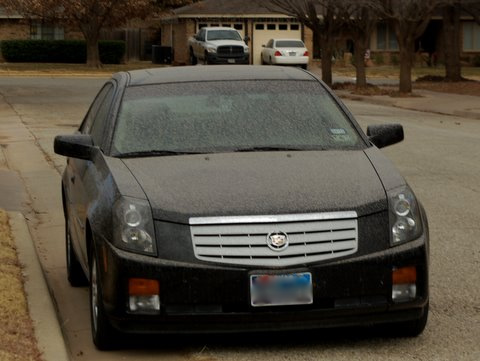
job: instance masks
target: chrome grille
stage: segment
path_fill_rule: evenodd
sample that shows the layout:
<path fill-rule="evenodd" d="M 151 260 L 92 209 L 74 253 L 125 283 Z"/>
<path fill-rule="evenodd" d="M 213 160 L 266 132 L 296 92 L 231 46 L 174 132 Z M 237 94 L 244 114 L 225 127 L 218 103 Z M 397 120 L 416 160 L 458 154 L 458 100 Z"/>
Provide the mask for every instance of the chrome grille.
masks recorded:
<path fill-rule="evenodd" d="M 241 46 L 219 46 L 217 49 L 217 54 L 218 56 L 227 57 L 242 57 L 244 54 L 244 48 Z"/>
<path fill-rule="evenodd" d="M 358 225 L 356 212 L 334 212 L 325 213 L 267 216 L 210 217 L 189 218 L 195 256 L 200 260 L 221 263 L 254 266 L 278 267 L 322 261 L 354 254 L 358 248 Z M 280 251 L 271 249 L 267 243 L 267 237 L 274 232 L 279 232 L 288 234 L 288 247 Z"/>

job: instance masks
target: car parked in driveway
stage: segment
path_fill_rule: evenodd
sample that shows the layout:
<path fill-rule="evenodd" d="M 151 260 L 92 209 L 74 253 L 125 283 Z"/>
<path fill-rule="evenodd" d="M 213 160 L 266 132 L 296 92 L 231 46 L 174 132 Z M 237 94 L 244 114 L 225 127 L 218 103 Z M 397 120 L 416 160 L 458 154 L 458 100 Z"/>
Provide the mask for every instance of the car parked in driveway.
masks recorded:
<path fill-rule="evenodd" d="M 428 226 L 425 212 L 406 181 L 378 148 L 404 140 L 401 125 L 370 125 L 366 136 L 342 102 L 314 75 L 296 68 L 251 66 L 155 68 L 115 74 L 99 92 L 77 133 L 55 137 L 54 152 L 68 157 L 61 188 L 65 218 L 68 279 L 73 286 L 89 285 L 93 341 L 100 350 L 115 346 L 117 333 L 167 333 L 295 330 L 339 326 L 389 324 L 396 330 L 412 336 L 422 333 L 428 317 Z"/>
<path fill-rule="evenodd" d="M 309 53 L 303 41 L 294 39 L 270 39 L 263 47 L 261 54 L 261 61 L 263 65 L 267 64 L 274 65 L 295 65 L 303 67 L 301 68 L 307 69 L 309 58 Z"/>

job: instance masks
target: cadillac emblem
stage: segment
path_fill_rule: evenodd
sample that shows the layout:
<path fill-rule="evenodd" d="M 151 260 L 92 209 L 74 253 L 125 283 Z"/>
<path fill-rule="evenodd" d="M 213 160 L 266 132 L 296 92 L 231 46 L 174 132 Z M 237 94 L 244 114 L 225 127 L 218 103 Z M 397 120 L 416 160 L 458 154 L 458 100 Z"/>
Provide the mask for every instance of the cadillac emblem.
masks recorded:
<path fill-rule="evenodd" d="M 267 237 L 267 244 L 269 248 L 275 251 L 281 251 L 285 250 L 288 246 L 289 245 L 288 236 L 286 233 L 282 232 L 278 231 L 280 232 L 273 232 L 268 234 Z"/>

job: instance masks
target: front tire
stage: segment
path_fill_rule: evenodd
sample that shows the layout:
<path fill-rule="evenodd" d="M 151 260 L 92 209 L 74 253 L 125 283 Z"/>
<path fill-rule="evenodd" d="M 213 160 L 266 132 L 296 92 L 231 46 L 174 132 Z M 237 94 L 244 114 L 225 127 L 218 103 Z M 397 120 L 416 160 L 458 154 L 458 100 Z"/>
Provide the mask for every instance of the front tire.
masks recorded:
<path fill-rule="evenodd" d="M 103 303 L 103 297 L 101 284 L 98 270 L 99 268 L 95 253 L 91 258 L 90 283 L 90 308 L 91 324 L 92 338 L 95 345 L 99 350 L 110 350 L 116 347 L 117 332 L 111 325 L 106 316 Z"/>
<path fill-rule="evenodd" d="M 78 258 L 73 248 L 71 236 L 69 224 L 68 216 L 67 214 L 65 221 L 65 233 L 66 259 L 67 277 L 69 282 L 72 287 L 82 287 L 88 285 L 88 281 L 82 268 L 78 260 Z"/>
<path fill-rule="evenodd" d="M 210 64 L 208 59 L 208 55 L 205 51 L 204 58 L 204 65 L 208 65 Z"/>

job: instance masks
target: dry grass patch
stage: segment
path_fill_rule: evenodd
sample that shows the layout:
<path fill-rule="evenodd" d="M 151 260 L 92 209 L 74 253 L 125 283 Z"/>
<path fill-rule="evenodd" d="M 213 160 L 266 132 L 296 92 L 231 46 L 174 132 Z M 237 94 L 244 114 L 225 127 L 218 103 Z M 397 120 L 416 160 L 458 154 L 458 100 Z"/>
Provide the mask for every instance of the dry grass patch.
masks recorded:
<path fill-rule="evenodd" d="M 0 361 L 20 360 L 25 361 L 38 361 L 42 360 L 40 352 L 37 345 L 32 322 L 28 312 L 27 302 L 23 286 L 23 278 L 14 243 L 8 221 L 8 217 L 5 211 L 0 210 L 0 321 Z"/>
<path fill-rule="evenodd" d="M 444 77 L 438 77 L 427 76 L 420 78 L 413 84 L 416 89 L 421 89 L 439 92 L 466 95 L 480 96 L 480 81 L 468 80 L 468 79 L 458 82 L 450 82 L 444 81 Z"/>
<path fill-rule="evenodd" d="M 0 76 L 89 76 L 108 77 L 117 72 L 159 67 L 164 67 L 164 65 L 153 64 L 150 62 L 144 61 L 134 63 L 114 65 L 107 64 L 98 69 L 89 67 L 84 64 L 45 63 L 0 63 Z"/>

